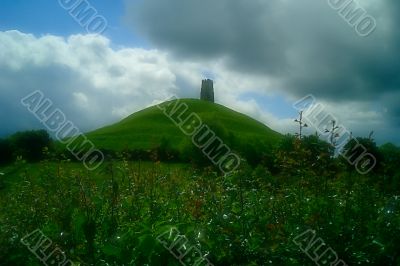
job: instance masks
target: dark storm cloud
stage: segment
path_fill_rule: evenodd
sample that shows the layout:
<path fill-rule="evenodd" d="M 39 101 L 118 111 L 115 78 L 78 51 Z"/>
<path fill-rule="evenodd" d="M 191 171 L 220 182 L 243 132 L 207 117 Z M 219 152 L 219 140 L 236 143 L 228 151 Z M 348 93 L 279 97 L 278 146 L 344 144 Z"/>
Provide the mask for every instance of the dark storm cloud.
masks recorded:
<path fill-rule="evenodd" d="M 330 101 L 342 101 L 348 99 L 373 100 L 385 93 L 390 94 L 400 89 L 400 76 L 397 72 L 400 68 L 398 18 L 400 14 L 400 4 L 396 1 L 357 1 L 369 14 L 377 19 L 377 28 L 369 37 L 360 37 L 328 4 L 327 0 L 288 1 L 284 0 L 253 1 L 237 0 L 206 0 L 202 1 L 174 0 L 146 0 L 139 3 L 135 1 L 128 1 L 128 11 L 126 17 L 139 33 L 146 37 L 156 46 L 170 51 L 177 56 L 185 59 L 206 58 L 224 58 L 231 69 L 272 77 L 280 81 L 280 89 L 296 97 L 301 97 L 309 93 Z"/>
<path fill-rule="evenodd" d="M 259 63 L 267 61 L 279 63 L 284 51 L 279 43 L 277 36 L 259 33 L 272 31 L 277 25 L 269 23 L 265 24 L 265 16 L 272 8 L 272 4 L 264 3 L 260 1 L 232 1 L 228 0 L 214 1 L 210 0 L 200 1 L 182 1 L 178 0 L 164 1 L 151 0 L 144 1 L 139 5 L 132 5 L 131 7 L 133 22 L 137 26 L 139 31 L 157 45 L 173 50 L 179 56 L 198 58 L 213 58 L 227 55 L 234 64 L 240 63 L 241 67 L 256 71 L 260 67 Z M 279 67 L 268 64 L 263 67 L 274 73 Z"/>

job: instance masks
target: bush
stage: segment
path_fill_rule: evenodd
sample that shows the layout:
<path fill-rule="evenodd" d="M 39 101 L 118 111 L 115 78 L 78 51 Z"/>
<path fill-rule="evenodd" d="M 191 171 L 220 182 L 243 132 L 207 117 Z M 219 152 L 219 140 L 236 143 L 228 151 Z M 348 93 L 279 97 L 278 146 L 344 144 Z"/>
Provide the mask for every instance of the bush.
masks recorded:
<path fill-rule="evenodd" d="M 9 140 L 5 139 L 0 139 L 0 165 L 5 164 L 11 163 L 13 160 L 13 152 L 12 148 L 11 143 Z"/>
<path fill-rule="evenodd" d="M 9 138 L 13 152 L 14 159 L 19 156 L 21 156 L 25 159 L 30 162 L 36 162 L 44 159 L 43 151 L 45 147 L 51 147 L 52 141 L 47 131 L 43 130 L 38 130 L 36 131 L 30 131 L 18 132 L 13 135 Z"/>

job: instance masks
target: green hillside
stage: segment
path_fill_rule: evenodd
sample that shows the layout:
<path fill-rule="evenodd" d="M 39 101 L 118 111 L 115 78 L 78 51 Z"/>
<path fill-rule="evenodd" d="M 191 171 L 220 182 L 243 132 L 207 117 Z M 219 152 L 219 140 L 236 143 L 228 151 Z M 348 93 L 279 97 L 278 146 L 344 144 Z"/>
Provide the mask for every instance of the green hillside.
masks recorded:
<path fill-rule="evenodd" d="M 87 137 L 99 148 L 117 151 L 124 149 L 140 149 L 144 150 L 153 148 L 158 146 L 163 138 L 167 140 L 172 147 L 178 147 L 182 141 L 189 139 L 157 106 L 153 106 L 135 113 L 115 124 L 87 133 Z M 203 122 L 211 127 L 216 126 L 223 135 L 229 136 L 234 138 L 236 142 L 244 143 L 248 142 L 261 141 L 265 143 L 273 143 L 280 139 L 281 135 L 259 122 L 249 117 L 221 105 L 204 101 L 193 99 L 180 99 L 179 101 L 188 105 L 188 113 L 194 112 L 201 118 Z M 175 102 L 171 101 L 162 104 L 170 104 Z M 223 139 L 224 136 L 219 136 Z"/>

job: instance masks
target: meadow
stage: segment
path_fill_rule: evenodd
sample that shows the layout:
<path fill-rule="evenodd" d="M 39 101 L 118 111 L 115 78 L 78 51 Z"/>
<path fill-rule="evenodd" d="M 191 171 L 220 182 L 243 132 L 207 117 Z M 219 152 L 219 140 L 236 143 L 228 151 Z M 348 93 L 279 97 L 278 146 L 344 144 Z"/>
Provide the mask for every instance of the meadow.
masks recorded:
<path fill-rule="evenodd" d="M 331 175 L 328 168 L 296 167 L 290 164 L 302 163 L 295 159 L 305 150 L 295 150 L 288 153 L 294 160 L 280 160 L 281 148 L 276 161 L 282 171 L 273 174 L 264 166 L 253 167 L 245 164 L 236 172 L 228 176 L 220 175 L 212 166 L 197 169 L 189 164 L 131 161 L 129 155 L 121 154 L 120 158 L 108 161 L 95 171 L 87 171 L 81 164 L 67 160 L 44 160 L 38 163 L 27 163 L 22 160 L 1 169 L 4 187 L 0 192 L 0 265 L 43 265 L 21 242 L 21 238 L 38 228 L 76 265 L 182 265 L 158 240 L 158 236 L 174 227 L 188 239 L 186 245 L 195 247 L 214 265 L 312 265 L 316 264 L 292 241 L 303 232 L 311 228 L 348 265 L 399 265 L 400 225 L 400 198 L 391 184 L 383 184 L 376 173 L 367 176 L 359 174 L 338 160 L 331 162 L 331 167 L 340 167 Z M 185 265 L 194 265 L 189 259 Z"/>
<path fill-rule="evenodd" d="M 105 159 L 99 168 L 89 171 L 58 141 L 53 141 L 46 131 L 19 132 L 0 142 L 0 265 L 63 265 L 116 265 L 315 265 L 400 265 L 400 175 L 397 170 L 400 159 L 400 148 L 390 143 L 378 147 L 373 138 L 351 138 L 345 146 L 350 155 L 348 159 L 335 155 L 335 146 L 317 135 L 281 135 L 255 120 L 222 106 L 201 101 L 182 99 L 241 159 L 240 167 L 225 175 L 155 106 L 134 114 L 116 124 L 88 133 L 87 137 L 101 150 Z M 368 174 L 360 174 L 356 166 L 364 164 L 357 159 L 363 152 L 362 146 L 376 159 L 376 164 Z M 358 163 L 348 163 L 349 158 Z M 172 107 L 173 102 L 163 103 Z"/>

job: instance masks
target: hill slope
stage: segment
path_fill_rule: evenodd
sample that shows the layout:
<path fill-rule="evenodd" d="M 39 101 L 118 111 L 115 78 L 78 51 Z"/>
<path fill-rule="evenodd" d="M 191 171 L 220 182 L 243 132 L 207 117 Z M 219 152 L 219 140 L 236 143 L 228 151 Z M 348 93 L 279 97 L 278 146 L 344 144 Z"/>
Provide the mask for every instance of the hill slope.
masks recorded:
<path fill-rule="evenodd" d="M 158 146 L 163 138 L 167 140 L 171 146 L 178 147 L 182 141 L 189 139 L 157 106 L 153 106 L 135 113 L 115 124 L 87 133 L 86 136 L 99 148 L 107 149 L 116 151 L 124 149 L 150 149 Z M 281 135 L 259 122 L 249 117 L 221 105 L 194 99 L 179 99 L 179 101 L 188 105 L 188 113 L 194 112 L 201 118 L 206 125 L 215 125 L 225 133 L 231 136 L 237 141 L 244 143 L 249 142 L 253 142 L 257 140 L 268 143 L 273 143 L 280 139 Z M 172 102 L 162 103 L 167 104 Z M 222 136 L 219 136 L 225 141 Z"/>

